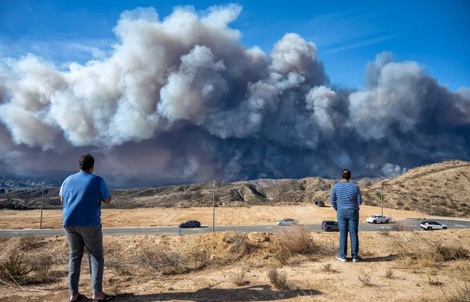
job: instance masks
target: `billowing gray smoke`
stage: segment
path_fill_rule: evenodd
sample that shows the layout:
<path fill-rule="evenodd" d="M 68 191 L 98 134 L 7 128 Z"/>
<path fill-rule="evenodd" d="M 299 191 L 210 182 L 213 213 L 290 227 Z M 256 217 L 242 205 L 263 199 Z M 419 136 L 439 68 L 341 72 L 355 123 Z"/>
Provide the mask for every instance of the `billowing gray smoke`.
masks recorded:
<path fill-rule="evenodd" d="M 269 177 L 292 178 L 317 175 L 335 177 L 340 169 L 348 167 L 361 176 L 396 175 L 413 166 L 451 158 L 470 159 L 470 99 L 468 89 L 453 93 L 440 86 L 415 62 L 395 62 L 389 53 L 379 54 L 374 62 L 367 66 L 365 91 L 347 91 L 328 86 L 329 81 L 314 44 L 293 33 L 286 34 L 274 46 L 269 55 L 257 48 L 245 49 L 240 42 L 241 33 L 227 26 L 241 13 L 239 5 L 211 8 L 208 14 L 201 15 L 188 8 L 180 8 L 161 21 L 154 9 L 140 9 L 123 13 L 114 30 L 118 40 L 107 59 L 90 61 L 83 65 L 74 62 L 65 70 L 31 54 L 19 59 L 5 58 L 0 66 L 0 167 L 3 172 L 30 173 L 47 170 L 76 170 L 78 156 L 89 151 L 97 157 L 97 173 L 111 177 L 113 182 L 135 185 L 198 181 L 215 179 L 226 181 Z"/>

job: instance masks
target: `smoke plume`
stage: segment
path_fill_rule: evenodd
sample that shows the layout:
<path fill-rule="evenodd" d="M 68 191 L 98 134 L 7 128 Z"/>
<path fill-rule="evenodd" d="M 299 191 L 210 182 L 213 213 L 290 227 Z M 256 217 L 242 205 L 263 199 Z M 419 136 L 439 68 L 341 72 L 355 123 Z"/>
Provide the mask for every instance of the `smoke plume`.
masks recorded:
<path fill-rule="evenodd" d="M 246 48 L 240 43 L 241 33 L 228 25 L 239 16 L 241 9 L 237 4 L 213 8 L 203 15 L 190 8 L 178 8 L 162 21 L 153 8 L 123 12 L 114 30 L 117 41 L 109 55 L 100 60 L 89 60 L 86 64 L 72 63 L 65 69 L 32 54 L 19 58 L 3 58 L 0 67 L 0 166 L 2 173 L 34 174 L 47 170 L 76 170 L 79 155 L 89 152 L 96 156 L 96 173 L 108 176 L 114 184 L 133 186 L 208 180 L 230 181 L 259 178 L 293 178 L 311 176 L 336 177 L 340 170 L 347 167 L 357 176 L 397 175 L 417 165 L 454 158 L 470 160 L 470 89 L 464 88 L 456 92 L 449 91 L 434 79 L 416 62 L 395 62 L 391 54 L 382 52 L 366 68 L 364 90 L 354 91 L 331 87 L 315 45 L 294 33 L 288 33 L 275 43 L 269 54 L 256 47 Z"/>

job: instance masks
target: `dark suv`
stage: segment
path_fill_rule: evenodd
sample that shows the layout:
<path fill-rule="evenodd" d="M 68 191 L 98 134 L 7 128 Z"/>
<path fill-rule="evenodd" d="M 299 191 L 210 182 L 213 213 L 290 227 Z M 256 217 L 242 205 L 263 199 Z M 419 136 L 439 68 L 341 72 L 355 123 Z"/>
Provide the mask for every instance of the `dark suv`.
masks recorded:
<path fill-rule="evenodd" d="M 179 228 L 197 228 L 201 227 L 201 223 L 199 221 L 193 220 L 189 220 L 185 222 L 184 222 L 179 225 Z"/>
<path fill-rule="evenodd" d="M 338 223 L 335 221 L 323 221 L 321 225 L 321 229 L 325 231 L 339 231 Z"/>

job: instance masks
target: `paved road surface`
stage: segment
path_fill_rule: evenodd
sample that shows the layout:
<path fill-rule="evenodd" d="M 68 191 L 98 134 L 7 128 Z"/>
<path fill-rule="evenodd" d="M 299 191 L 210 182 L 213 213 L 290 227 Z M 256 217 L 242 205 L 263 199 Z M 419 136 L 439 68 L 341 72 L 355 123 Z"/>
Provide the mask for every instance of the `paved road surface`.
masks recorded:
<path fill-rule="evenodd" d="M 138 235 L 161 234 L 191 234 L 208 233 L 213 231 L 212 225 L 204 225 L 200 228 L 189 229 L 178 229 L 178 227 L 165 226 L 157 227 L 140 227 L 118 228 L 103 228 L 104 235 Z M 420 230 L 419 225 L 421 220 L 417 219 L 407 219 L 388 224 L 371 224 L 363 222 L 359 227 L 359 231 L 380 231 L 393 230 L 401 227 L 406 230 Z M 2 229 L 0 232 L 0 237 L 23 237 L 30 236 L 41 237 L 58 236 L 63 235 L 63 229 L 20 229 L 10 230 Z M 284 227 L 273 225 L 234 226 L 217 226 L 213 229 L 217 232 L 232 230 L 243 232 L 267 232 L 272 233 L 277 232 Z M 470 220 L 449 220 L 439 219 L 438 221 L 447 225 L 449 229 L 457 229 L 470 228 Z M 313 231 L 322 231 L 319 224 L 309 224 L 308 227 Z"/>

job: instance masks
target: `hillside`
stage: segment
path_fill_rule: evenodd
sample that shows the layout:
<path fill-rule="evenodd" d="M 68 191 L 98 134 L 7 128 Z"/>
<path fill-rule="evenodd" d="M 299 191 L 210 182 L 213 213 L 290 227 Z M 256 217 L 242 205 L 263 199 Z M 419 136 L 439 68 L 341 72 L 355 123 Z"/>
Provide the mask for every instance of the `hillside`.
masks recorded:
<path fill-rule="evenodd" d="M 381 205 L 381 194 L 383 191 L 383 199 L 384 207 L 398 209 L 411 210 L 426 213 L 430 215 L 457 217 L 470 217 L 470 162 L 462 161 L 447 161 L 413 169 L 402 175 L 393 179 L 386 179 L 373 183 L 365 184 L 362 188 L 363 194 L 367 205 Z"/>
<path fill-rule="evenodd" d="M 146 207 L 189 207 L 212 206 L 213 202 L 217 205 L 235 206 L 293 204 L 311 203 L 315 200 L 328 200 L 331 187 L 337 180 L 327 179 L 316 177 L 310 177 L 301 179 L 263 179 L 225 184 L 211 182 L 140 189 L 112 190 L 113 203 L 107 207 L 126 209 Z M 396 178 L 390 179 L 364 179 L 356 180 L 361 188 L 365 205 L 379 206 L 383 203 L 384 207 L 388 208 L 417 211 L 433 215 L 457 217 L 470 217 L 470 162 L 462 161 L 447 161 L 445 162 L 415 168 Z M 45 208 L 60 208 L 60 202 L 58 196 L 58 188 L 46 188 L 43 193 L 41 188 L 24 189 L 18 190 L 0 188 L 0 208 L 19 209 L 29 209 L 40 208 L 42 201 Z"/>

